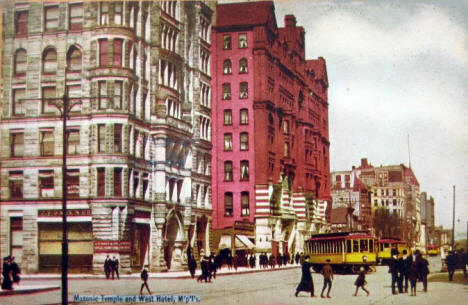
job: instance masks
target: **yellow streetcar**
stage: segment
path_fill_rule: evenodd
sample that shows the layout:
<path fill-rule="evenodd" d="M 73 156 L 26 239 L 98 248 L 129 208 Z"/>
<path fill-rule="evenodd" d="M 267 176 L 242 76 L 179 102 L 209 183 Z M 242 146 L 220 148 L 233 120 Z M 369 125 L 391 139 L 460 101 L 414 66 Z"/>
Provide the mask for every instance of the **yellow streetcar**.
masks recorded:
<path fill-rule="evenodd" d="M 398 252 L 398 258 L 401 258 L 403 255 L 403 250 L 407 250 L 407 255 L 411 254 L 411 250 L 409 248 L 406 243 L 398 239 L 392 238 L 384 238 L 386 239 L 382 239 L 378 240 L 377 249 L 377 258 L 379 263 L 384 264 L 388 264 L 391 258 L 391 253 L 392 249 L 396 249 Z"/>
<path fill-rule="evenodd" d="M 328 258 L 333 269 L 337 272 L 352 272 L 357 273 L 362 266 L 367 270 L 371 270 L 370 266 L 376 265 L 377 259 L 375 249 L 375 237 L 364 232 L 341 232 L 339 233 L 314 234 L 305 244 L 305 253 L 310 259 L 310 263 L 312 264 L 314 271 L 319 272 Z"/>
<path fill-rule="evenodd" d="M 438 247 L 435 245 L 431 244 L 427 246 L 427 254 L 430 256 L 437 256 L 439 254 Z"/>

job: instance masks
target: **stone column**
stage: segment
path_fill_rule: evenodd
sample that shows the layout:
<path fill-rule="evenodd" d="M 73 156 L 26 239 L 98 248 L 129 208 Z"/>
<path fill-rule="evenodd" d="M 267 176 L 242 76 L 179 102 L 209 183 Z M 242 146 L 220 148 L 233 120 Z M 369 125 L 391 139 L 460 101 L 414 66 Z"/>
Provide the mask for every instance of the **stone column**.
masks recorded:
<path fill-rule="evenodd" d="M 165 223 L 165 219 L 166 207 L 164 204 L 155 204 L 153 207 L 153 217 L 151 225 L 151 234 L 150 257 L 149 266 L 150 272 L 156 272 L 167 271 L 167 267 L 166 263 L 164 259 L 164 254 L 163 247 L 164 243 L 162 234 Z"/>

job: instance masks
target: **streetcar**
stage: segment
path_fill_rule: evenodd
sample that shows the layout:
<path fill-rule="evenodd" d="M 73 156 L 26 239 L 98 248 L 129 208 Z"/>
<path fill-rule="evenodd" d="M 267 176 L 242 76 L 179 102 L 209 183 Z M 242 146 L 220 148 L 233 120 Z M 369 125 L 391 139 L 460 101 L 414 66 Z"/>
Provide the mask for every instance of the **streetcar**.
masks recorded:
<path fill-rule="evenodd" d="M 398 258 L 403 257 L 403 250 L 406 250 L 408 256 L 411 252 L 411 251 L 405 242 L 395 238 L 386 238 L 378 240 L 377 245 L 377 261 L 381 264 L 385 265 L 388 264 L 392 256 L 392 250 L 398 250 Z"/>
<path fill-rule="evenodd" d="M 427 246 L 427 254 L 430 256 L 437 256 L 439 254 L 438 247 L 435 245 L 431 244 Z"/>
<path fill-rule="evenodd" d="M 365 232 L 342 232 L 336 233 L 315 234 L 305 242 L 305 253 L 309 258 L 315 272 L 319 273 L 328 258 L 330 260 L 330 264 L 335 272 L 349 273 L 348 272 L 358 273 L 361 267 L 368 271 L 372 270 L 371 266 L 376 265 L 377 261 L 375 246 L 376 239 L 371 235 Z"/>

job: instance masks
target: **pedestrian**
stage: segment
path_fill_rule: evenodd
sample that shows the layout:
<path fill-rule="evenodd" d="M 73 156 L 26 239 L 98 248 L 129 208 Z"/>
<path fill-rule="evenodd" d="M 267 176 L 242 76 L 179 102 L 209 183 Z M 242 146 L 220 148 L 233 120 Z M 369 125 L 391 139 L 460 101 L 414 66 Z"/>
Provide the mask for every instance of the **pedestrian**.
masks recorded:
<path fill-rule="evenodd" d="M 453 252 L 451 251 L 450 250 L 446 258 L 446 262 L 448 273 L 449 281 L 451 281 L 453 280 L 453 276 L 456 266 L 456 259 Z"/>
<path fill-rule="evenodd" d="M 140 293 L 141 296 L 143 293 L 143 289 L 145 286 L 150 296 L 152 294 L 147 283 L 148 277 L 148 271 L 145 269 L 143 269 L 141 273 L 141 279 L 143 282 L 141 286 Z"/>
<path fill-rule="evenodd" d="M 295 263 L 298 264 L 299 264 L 300 256 L 301 255 L 297 252 L 295 256 Z"/>
<path fill-rule="evenodd" d="M 364 267 L 361 267 L 360 270 L 359 274 L 354 284 L 355 284 L 356 288 L 355 292 L 353 296 L 357 296 L 358 290 L 361 287 L 367 294 L 368 297 L 370 293 L 365 287 L 365 286 L 367 283 L 367 281 L 365 279 L 366 273 Z"/>
<path fill-rule="evenodd" d="M 251 267 L 252 269 L 256 267 L 256 256 L 253 254 L 251 254 L 249 260 L 250 269 Z"/>
<path fill-rule="evenodd" d="M 416 296 L 416 285 L 418 277 L 418 274 L 417 265 L 416 261 L 413 261 L 410 266 L 409 277 L 411 293 L 411 296 Z"/>
<path fill-rule="evenodd" d="M 239 264 L 239 257 L 237 254 L 233 256 L 232 262 L 234 270 L 237 271 Z"/>
<path fill-rule="evenodd" d="M 298 286 L 297 285 L 295 296 L 297 297 L 299 292 L 301 291 L 310 292 L 312 298 L 313 296 L 314 298 L 314 289 L 313 280 L 310 269 L 311 265 L 308 258 L 307 257 L 302 265 L 302 273 L 301 280 Z"/>
<path fill-rule="evenodd" d="M 286 266 L 289 262 L 290 264 L 290 257 L 289 252 L 287 252 L 284 257 L 284 262 L 282 263 Z"/>
<path fill-rule="evenodd" d="M 217 272 L 214 259 L 214 254 L 211 254 L 210 258 L 209 256 L 209 263 L 210 275 L 209 280 L 211 283 L 211 278 L 212 276 L 215 280 L 216 278 L 216 272 Z"/>
<path fill-rule="evenodd" d="M 231 253 L 229 253 L 227 257 L 226 262 L 228 266 L 228 270 L 231 270 L 233 266 L 233 259 Z"/>
<path fill-rule="evenodd" d="M 3 260 L 2 273 L 3 279 L 1 287 L 4 290 L 13 290 L 13 286 L 12 285 L 13 283 L 11 278 L 11 274 L 10 257 L 8 256 L 9 257 L 4 257 Z"/>
<path fill-rule="evenodd" d="M 271 269 L 274 269 L 275 265 L 275 257 L 272 253 L 269 257 L 269 264 Z"/>
<path fill-rule="evenodd" d="M 12 278 L 13 284 L 15 284 L 15 282 L 18 286 L 21 279 L 22 278 L 18 275 L 21 274 L 21 271 L 18 265 L 15 261 L 15 257 L 12 256 L 10 260 L 10 266 Z"/>
<path fill-rule="evenodd" d="M 392 294 L 395 295 L 397 294 L 395 287 L 397 284 L 398 286 L 399 272 L 398 260 L 397 258 L 398 252 L 396 249 L 392 249 L 391 252 L 392 257 L 391 258 L 389 264 L 389 269 L 388 273 L 391 273 L 391 282 Z"/>
<path fill-rule="evenodd" d="M 331 298 L 330 296 L 330 292 L 332 285 L 333 275 L 333 271 L 331 265 L 328 263 L 330 263 L 330 259 L 326 259 L 326 263 L 322 268 L 321 272 L 324 278 L 324 283 L 321 294 L 321 297 L 324 298 L 324 296 L 323 294 L 325 290 L 327 287 L 328 285 L 327 298 Z"/>
<path fill-rule="evenodd" d="M 402 262 L 402 276 L 403 288 L 403 292 L 406 293 L 408 292 L 408 285 L 410 270 L 411 265 L 413 261 L 413 258 L 411 254 L 408 257 L 407 252 L 407 251 L 405 248 L 402 253 L 403 253 Z"/>
<path fill-rule="evenodd" d="M 281 268 L 283 260 L 283 256 L 280 254 L 278 254 L 277 259 L 276 259 L 278 267 Z"/>
<path fill-rule="evenodd" d="M 106 279 L 109 279 L 112 271 L 112 261 L 109 256 L 108 254 L 104 262 L 104 272 L 105 270 Z"/>
<path fill-rule="evenodd" d="M 196 270 L 197 264 L 197 263 L 192 253 L 191 255 L 188 262 L 189 271 L 191 275 L 192 278 L 194 278 Z"/>
<path fill-rule="evenodd" d="M 114 279 L 114 275 L 118 276 L 117 277 L 118 280 L 119 278 L 119 260 L 114 256 L 113 255 L 113 259 L 111 263 L 112 273 L 112 279 Z"/>
<path fill-rule="evenodd" d="M 415 260 L 418 274 L 418 278 L 423 284 L 424 293 L 425 292 L 427 292 L 427 275 L 429 274 L 429 270 L 428 265 L 429 265 L 428 261 L 424 258 L 423 258 L 421 253 L 417 249 L 416 252 L 416 258 Z"/>
<path fill-rule="evenodd" d="M 464 249 L 459 249 L 457 253 L 457 267 L 461 269 L 462 269 L 465 278 L 467 277 L 466 264 L 466 257 L 464 251 Z"/>
<path fill-rule="evenodd" d="M 204 255 L 204 252 L 201 252 L 202 257 L 200 261 L 201 271 L 201 275 L 198 277 L 197 282 L 203 282 L 203 281 L 207 282 L 210 280 L 211 282 L 210 266 L 209 261 L 209 257 Z"/>

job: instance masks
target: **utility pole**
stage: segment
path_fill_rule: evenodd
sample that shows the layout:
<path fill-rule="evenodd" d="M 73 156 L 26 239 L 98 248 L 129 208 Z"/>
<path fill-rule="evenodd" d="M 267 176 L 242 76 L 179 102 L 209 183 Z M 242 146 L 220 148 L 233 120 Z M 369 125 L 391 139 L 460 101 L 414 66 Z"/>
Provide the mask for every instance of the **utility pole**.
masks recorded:
<path fill-rule="evenodd" d="M 454 249 L 455 231 L 455 185 L 453 185 L 453 211 L 452 234 L 452 241 L 451 246 L 453 252 Z"/>
<path fill-rule="evenodd" d="M 66 128 L 68 111 L 68 93 L 66 88 L 62 99 L 63 103 L 62 117 L 63 121 L 63 136 L 62 159 L 62 305 L 68 305 L 68 283 L 67 279 L 68 273 L 68 250 L 67 227 L 67 166 L 66 162 L 67 146 L 67 132 Z"/>

